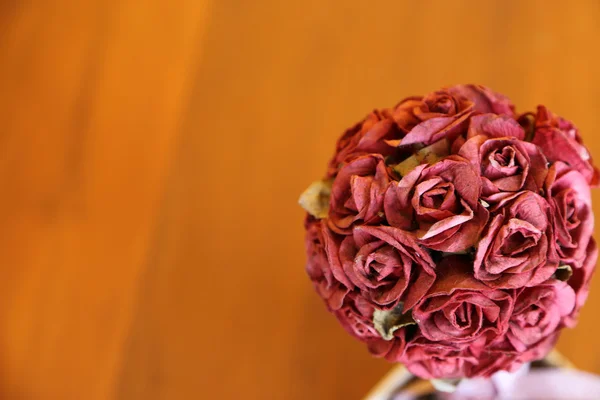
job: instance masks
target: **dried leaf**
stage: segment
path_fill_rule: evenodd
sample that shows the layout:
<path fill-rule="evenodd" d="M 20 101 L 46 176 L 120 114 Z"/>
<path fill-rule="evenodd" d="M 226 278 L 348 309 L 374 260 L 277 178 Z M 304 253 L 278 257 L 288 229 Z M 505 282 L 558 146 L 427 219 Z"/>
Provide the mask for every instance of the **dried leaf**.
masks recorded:
<path fill-rule="evenodd" d="M 433 164 L 445 157 L 449 155 L 450 149 L 450 145 L 447 139 L 443 139 L 419 150 L 415 154 L 393 167 L 394 170 L 402 176 L 404 176 L 416 167 L 422 163 Z"/>
<path fill-rule="evenodd" d="M 569 280 L 573 273 L 572 267 L 569 265 L 560 265 L 555 272 L 554 277 L 559 280 L 564 282 Z"/>
<path fill-rule="evenodd" d="M 431 164 L 449 155 L 450 149 L 450 144 L 448 140 L 444 138 L 418 151 L 419 155 L 430 164 Z"/>
<path fill-rule="evenodd" d="M 322 180 L 313 182 L 301 195 L 299 199 L 299 204 L 310 214 L 316 218 L 326 218 L 328 214 L 331 191 L 332 183 L 331 181 L 324 181 Z"/>
<path fill-rule="evenodd" d="M 441 392 L 451 393 L 455 392 L 458 385 L 461 381 L 461 379 L 431 379 L 430 381 L 435 388 L 437 390 Z"/>
<path fill-rule="evenodd" d="M 394 172 L 395 171 L 402 177 L 406 175 L 420 164 L 420 162 L 416 154 L 406 159 L 400 163 L 394 166 L 393 167 Z"/>
<path fill-rule="evenodd" d="M 392 340 L 395 331 L 405 326 L 416 324 L 416 323 L 412 317 L 411 313 L 407 313 L 403 314 L 403 303 L 401 303 L 393 309 L 388 311 L 380 310 L 375 310 L 373 314 L 373 321 L 375 329 L 379 332 L 383 339 L 388 340 Z"/>

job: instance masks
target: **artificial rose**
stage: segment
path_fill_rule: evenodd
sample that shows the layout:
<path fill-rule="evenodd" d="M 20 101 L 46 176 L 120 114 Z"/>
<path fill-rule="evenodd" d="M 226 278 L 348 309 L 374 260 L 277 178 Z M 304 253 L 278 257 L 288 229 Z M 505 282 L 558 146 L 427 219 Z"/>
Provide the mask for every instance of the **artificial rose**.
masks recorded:
<path fill-rule="evenodd" d="M 454 116 L 472 107 L 472 104 L 466 98 L 454 96 L 449 92 L 445 90 L 441 90 L 430 93 L 424 97 L 420 106 L 414 109 L 414 114 L 419 120 L 424 121 L 434 118 L 445 118 Z"/>
<path fill-rule="evenodd" d="M 577 128 L 569 121 L 557 116 L 552 113 L 544 106 L 538 106 L 535 122 L 535 132 L 532 142 L 541 148 L 549 161 L 553 162 L 558 161 L 563 161 L 582 174 L 586 179 L 589 184 L 596 185 L 598 181 L 599 172 L 594 166 L 590 154 L 583 144 Z"/>
<path fill-rule="evenodd" d="M 344 329 L 353 336 L 363 341 L 367 341 L 375 339 L 381 339 L 380 335 L 375 328 L 373 324 L 373 316 L 374 308 L 372 304 L 359 294 L 353 293 L 349 293 L 346 297 L 343 306 L 334 312 Z"/>
<path fill-rule="evenodd" d="M 373 339 L 367 340 L 368 349 L 371 354 L 376 357 L 385 359 L 391 362 L 397 362 L 401 360 L 405 352 L 406 344 L 406 339 L 408 328 L 403 327 L 393 333 L 393 340 Z"/>
<path fill-rule="evenodd" d="M 554 279 L 539 285 L 522 289 L 517 296 L 513 313 L 510 318 L 508 331 L 506 337 L 515 350 L 522 353 L 536 347 L 539 342 L 552 335 L 561 325 L 562 319 L 571 314 L 575 305 L 575 293 L 571 287 L 564 282 Z"/>
<path fill-rule="evenodd" d="M 450 342 L 432 342 L 420 334 L 405 345 L 405 351 L 397 361 L 404 363 L 408 370 L 413 374 L 423 379 L 453 379 L 466 377 L 471 366 L 477 364 L 479 355 L 484 344 L 482 340 L 474 341 L 471 347 L 467 346 L 460 346 Z"/>
<path fill-rule="evenodd" d="M 492 138 L 509 137 L 513 137 L 523 141 L 525 136 L 525 132 L 521 125 L 511 117 L 507 115 L 499 115 L 488 113 L 487 114 L 473 115 L 469 121 L 469 127 L 466 135 L 461 134 L 452 142 L 451 149 L 451 154 L 458 154 L 461 148 L 467 140 L 475 136 L 482 135 Z"/>
<path fill-rule="evenodd" d="M 488 377 L 499 370 L 514 371 L 523 364 L 517 360 L 517 354 L 489 348 L 484 337 L 476 340 L 468 345 L 460 345 L 450 342 L 432 342 L 421 335 L 419 335 L 405 345 L 405 350 L 400 359 L 396 360 L 404 363 L 409 371 L 423 379 L 452 379 L 484 377 Z"/>
<path fill-rule="evenodd" d="M 470 119 L 469 128 L 467 134 L 467 138 L 471 138 L 475 136 L 482 135 L 492 138 L 498 138 L 513 137 L 519 140 L 524 140 L 525 136 L 525 132 L 522 126 L 515 120 L 507 115 L 483 114 L 474 116 Z"/>
<path fill-rule="evenodd" d="M 517 288 L 537 285 L 549 278 L 555 271 L 558 265 L 551 224 L 549 220 L 550 206 L 541 196 L 529 191 L 525 191 L 511 198 L 499 203 L 497 213 L 489 223 L 487 230 L 478 245 L 474 263 L 474 277 L 494 288 Z"/>
<path fill-rule="evenodd" d="M 328 178 L 334 177 L 343 164 L 363 155 L 374 154 L 379 154 L 386 156 L 398 153 L 399 150 L 393 145 L 388 144 L 388 141 L 399 140 L 405 134 L 398 127 L 397 123 L 391 116 L 389 110 L 374 110 L 365 119 L 346 131 L 341 138 L 337 142 L 335 154 L 329 163 L 327 174 Z"/>
<path fill-rule="evenodd" d="M 568 279 L 567 284 L 572 287 L 576 294 L 575 305 L 573 311 L 569 316 L 565 318 L 565 325 L 568 327 L 573 327 L 576 325 L 578 316 L 582 307 L 586 302 L 589 292 L 590 282 L 593 275 L 598 257 L 598 248 L 594 239 L 592 238 L 588 243 L 586 250 L 586 256 L 581 266 L 572 265 L 573 271 L 572 276 Z"/>
<path fill-rule="evenodd" d="M 587 246 L 593 232 L 594 220 L 591 204 L 591 197 L 590 188 L 584 176 L 576 170 L 570 169 L 568 165 L 560 161 L 553 164 L 549 171 L 545 186 L 548 200 L 552 208 L 554 230 L 556 237 L 557 251 L 562 263 L 573 263 L 580 266 L 586 255 Z"/>
<path fill-rule="evenodd" d="M 335 232 L 347 234 L 351 232 L 352 225 L 357 222 L 361 222 L 365 224 L 379 224 L 383 219 L 383 202 L 385 193 L 390 182 L 390 177 L 382 155 L 368 155 L 360 157 L 343 166 L 334 180 L 331 190 L 329 213 L 329 225 Z"/>
<path fill-rule="evenodd" d="M 423 97 L 409 97 L 398 103 L 392 110 L 386 111 L 395 122 L 397 127 L 403 132 L 402 137 L 413 128 L 421 121 L 415 114 L 416 110 L 421 110 L 423 106 Z"/>
<path fill-rule="evenodd" d="M 521 363 L 525 363 L 537 360 L 540 360 L 547 356 L 554 347 L 559 337 L 560 331 L 558 331 L 551 334 L 543 339 L 537 343 L 527 351 L 515 353 L 517 361 Z"/>
<path fill-rule="evenodd" d="M 589 184 L 597 184 L 599 175 L 574 125 L 539 106 L 536 113 L 518 114 L 508 98 L 478 85 L 456 85 L 423 96 L 406 98 L 392 108 L 373 111 L 340 138 L 324 179 L 312 184 L 301 198 L 301 204 L 309 213 L 306 222 L 307 271 L 318 293 L 346 331 L 366 344 L 373 355 L 405 364 L 411 372 L 423 378 L 487 377 L 500 370 L 513 371 L 524 363 L 544 357 L 554 345 L 562 328 L 574 326 L 588 293 L 599 251 L 592 236 L 594 223 Z"/>
<path fill-rule="evenodd" d="M 404 304 L 404 310 L 408 311 L 429 289 L 435 279 L 434 264 L 427 251 L 421 248 L 413 237 L 407 232 L 389 226 L 355 226 L 351 235 L 348 235 L 340 245 L 340 258 L 345 274 L 349 279 L 360 291 L 363 296 L 374 304 L 380 309 L 393 309 L 401 300 Z"/>
<path fill-rule="evenodd" d="M 488 88 L 481 85 L 466 84 L 468 85 L 458 85 L 448 88 L 447 90 L 454 95 L 466 98 L 474 103 L 474 111 L 478 113 L 485 113 L 504 114 L 510 116 L 514 116 L 514 106 L 508 97 L 494 92 Z"/>
<path fill-rule="evenodd" d="M 509 352 L 501 351 L 491 348 L 482 348 L 481 352 L 478 356 L 477 363 L 474 363 L 467 366 L 465 376 L 473 378 L 476 377 L 489 377 L 499 371 L 515 372 L 517 370 L 522 366 L 524 362 L 518 358 L 518 354 Z"/>
<path fill-rule="evenodd" d="M 330 310 L 338 310 L 342 305 L 345 297 L 352 285 L 345 276 L 342 271 L 338 257 L 340 239 L 332 232 L 328 228 L 321 220 L 317 220 L 309 216 L 306 220 L 305 225 L 306 233 L 305 238 L 307 259 L 306 270 L 318 293 L 325 301 Z"/>
<path fill-rule="evenodd" d="M 473 278 L 471 261 L 468 257 L 450 256 L 442 259 L 436 268 L 437 277 L 436 281 L 426 296 L 422 298 L 413 310 L 413 318 L 418 324 L 421 334 L 427 339 L 437 342 L 447 342 L 457 344 L 467 344 L 485 337 L 486 342 L 490 342 L 505 334 L 508 327 L 508 322 L 513 310 L 514 296 L 513 291 L 492 290 L 484 284 Z"/>
<path fill-rule="evenodd" d="M 459 154 L 470 161 L 481 173 L 483 185 L 483 197 L 489 202 L 494 202 L 508 195 L 504 192 L 518 192 L 522 190 L 528 190 L 538 193 L 543 186 L 547 175 L 547 161 L 538 147 L 530 143 L 522 141 L 514 137 L 489 138 L 485 135 L 478 135 L 470 138 L 460 149 Z"/>
<path fill-rule="evenodd" d="M 432 249 L 449 252 L 460 252 L 472 246 L 478 241 L 480 234 L 488 219 L 488 211 L 478 202 L 481 189 L 479 175 L 476 169 L 464 158 L 457 156 L 450 156 L 430 166 L 420 164 L 397 183 L 392 183 L 386 192 L 384 204 L 385 215 L 389 224 L 407 230 L 416 228 L 420 243 Z"/>
<path fill-rule="evenodd" d="M 343 306 L 338 310 L 333 312 L 344 329 L 352 336 L 366 343 L 371 354 L 377 357 L 384 357 L 389 360 L 394 360 L 398 358 L 403 354 L 405 346 L 405 329 L 401 328 L 395 331 L 392 340 L 384 340 L 376 329 L 373 323 L 373 314 L 375 309 L 371 303 L 359 294 L 355 292 L 351 292 L 345 297 Z"/>
<path fill-rule="evenodd" d="M 445 138 L 451 141 L 468 127 L 468 119 L 472 112 L 474 103 L 461 96 L 453 95 L 449 90 L 442 90 L 431 93 L 424 98 L 421 106 L 414 109 L 414 113 L 422 122 L 415 126 L 405 137 L 401 138 L 399 145 L 402 147 L 417 144 L 426 146 Z"/>

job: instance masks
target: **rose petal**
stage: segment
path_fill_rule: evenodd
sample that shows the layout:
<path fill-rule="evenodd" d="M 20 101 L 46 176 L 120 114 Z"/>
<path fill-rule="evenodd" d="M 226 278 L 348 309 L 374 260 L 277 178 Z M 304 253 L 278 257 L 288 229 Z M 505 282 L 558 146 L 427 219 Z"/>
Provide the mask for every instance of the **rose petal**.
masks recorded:
<path fill-rule="evenodd" d="M 505 114 L 510 116 L 514 116 L 514 106 L 506 96 L 494 92 L 488 88 L 480 85 L 466 84 L 468 85 L 457 85 L 447 89 L 450 93 L 467 98 L 474 103 L 474 110 L 478 113 L 486 113 Z"/>
<path fill-rule="evenodd" d="M 525 140 L 525 132 L 522 126 L 509 115 L 483 114 L 474 116 L 470 120 L 469 128 L 467 138 L 470 138 L 482 134 L 495 138 L 506 137 L 513 137 L 520 140 Z"/>
<path fill-rule="evenodd" d="M 411 204 L 411 192 L 415 184 L 419 179 L 422 172 L 426 165 L 423 165 L 416 168 L 407 175 L 402 178 L 397 184 L 391 184 L 387 190 L 384 201 L 384 209 L 387 221 L 391 225 L 395 227 L 407 230 L 411 230 L 413 219 L 413 210 Z"/>
<path fill-rule="evenodd" d="M 444 117 L 432 118 L 420 123 L 411 130 L 400 142 L 400 146 L 404 146 L 421 143 L 419 144 L 429 145 L 442 139 L 447 138 L 452 141 L 465 127 L 471 112 L 471 108 L 467 108 L 462 112 L 451 117 Z"/>
<path fill-rule="evenodd" d="M 405 264 L 405 268 L 410 268 L 411 277 L 416 277 L 406 289 L 402 296 L 402 300 L 404 303 L 405 311 L 411 309 L 417 301 L 421 299 L 425 292 L 427 292 L 435 280 L 434 265 L 433 261 L 427 252 L 420 247 L 414 238 L 406 232 L 393 227 L 381 226 L 377 227 L 373 226 L 361 226 L 353 228 L 357 236 L 369 235 L 382 241 L 394 247 L 398 252 L 412 262 Z"/>

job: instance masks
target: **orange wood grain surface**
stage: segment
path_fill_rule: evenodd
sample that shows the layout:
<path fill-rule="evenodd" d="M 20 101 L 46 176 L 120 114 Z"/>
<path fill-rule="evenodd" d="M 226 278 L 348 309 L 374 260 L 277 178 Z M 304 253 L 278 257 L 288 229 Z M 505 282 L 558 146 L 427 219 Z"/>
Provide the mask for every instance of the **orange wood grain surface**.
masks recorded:
<path fill-rule="evenodd" d="M 304 273 L 302 210 L 296 204 L 299 193 L 323 172 L 337 136 L 374 107 L 390 106 L 404 96 L 424 93 L 451 83 L 480 82 L 510 96 L 520 109 L 532 109 L 539 101 L 578 124 L 592 153 L 600 160 L 600 55 L 600 3 L 594 0 L 565 3 L 542 1 L 373 2 L 308 0 L 303 2 L 158 0 L 22 1 L 0 1 L 0 272 L 0 399 L 347 399 L 360 398 L 391 366 L 373 358 L 327 314 Z M 599 322 L 600 286 L 597 278 L 577 329 L 565 332 L 558 347 L 579 367 L 600 374 Z M 595 192 L 596 212 L 600 212 L 600 196 Z"/>

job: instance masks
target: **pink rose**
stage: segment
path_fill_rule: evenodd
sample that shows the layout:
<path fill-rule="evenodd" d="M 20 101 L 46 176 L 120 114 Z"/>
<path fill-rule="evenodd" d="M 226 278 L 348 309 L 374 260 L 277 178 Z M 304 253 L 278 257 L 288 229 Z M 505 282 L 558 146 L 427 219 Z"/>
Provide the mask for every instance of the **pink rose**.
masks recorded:
<path fill-rule="evenodd" d="M 519 359 L 517 354 L 497 350 L 488 348 L 483 348 L 476 363 L 470 365 L 469 364 L 465 375 L 468 377 L 489 377 L 499 371 L 514 372 L 520 368 L 524 362 Z"/>
<path fill-rule="evenodd" d="M 346 234 L 351 232 L 352 225 L 359 221 L 365 224 L 377 224 L 384 220 L 383 203 L 385 192 L 390 182 L 390 178 L 383 157 L 379 155 L 367 155 L 355 159 L 341 168 L 333 183 L 331 191 L 329 215 L 329 225 L 335 232 Z"/>
<path fill-rule="evenodd" d="M 488 211 L 478 202 L 481 189 L 479 175 L 476 169 L 464 158 L 457 156 L 450 156 L 430 166 L 420 165 L 403 177 L 400 182 L 390 185 L 385 196 L 384 208 L 386 217 L 390 225 L 407 230 L 416 228 L 420 243 L 432 249 L 449 252 L 459 252 L 473 246 L 479 238 L 481 232 L 488 219 Z"/>
<path fill-rule="evenodd" d="M 321 220 L 316 220 L 309 216 L 305 223 L 306 234 L 305 238 L 307 259 L 306 270 L 315 287 L 316 290 L 325 301 L 329 309 L 336 310 L 340 308 L 349 289 L 352 285 L 345 276 L 339 265 L 338 252 L 340 239 L 323 224 Z M 337 264 L 338 268 L 331 268 Z"/>
<path fill-rule="evenodd" d="M 525 191 L 499 204 L 497 213 L 492 219 L 478 246 L 474 263 L 474 276 L 491 287 L 496 288 L 517 288 L 537 285 L 549 278 L 555 271 L 558 265 L 551 225 L 549 219 L 550 208 L 548 204 L 541 196 L 529 191 Z"/>
<path fill-rule="evenodd" d="M 480 341 L 471 347 L 467 346 L 458 346 L 450 342 L 440 342 L 433 343 L 427 339 L 420 335 L 406 344 L 406 349 L 399 362 L 404 363 L 409 371 L 413 374 L 423 379 L 451 379 L 462 378 L 466 376 L 471 366 L 477 364 L 479 355 L 483 346 L 483 341 Z"/>
<path fill-rule="evenodd" d="M 404 363 L 410 372 L 423 379 L 451 379 L 487 377 L 500 370 L 513 372 L 521 366 L 522 362 L 518 361 L 516 353 L 495 350 L 487 347 L 483 338 L 475 341 L 468 346 L 459 346 L 450 342 L 432 342 L 421 336 L 405 344 L 405 351 L 399 361 Z"/>
<path fill-rule="evenodd" d="M 516 353 L 516 360 L 521 363 L 525 363 L 537 360 L 540 360 L 547 356 L 554 347 L 558 339 L 560 331 L 558 331 L 551 334 L 543 339 L 537 343 L 532 347 L 526 351 L 521 353 Z"/>
<path fill-rule="evenodd" d="M 467 138 L 471 138 L 475 136 L 482 135 L 492 138 L 500 138 L 513 137 L 519 140 L 525 140 L 525 131 L 519 123 L 511 117 L 507 115 L 483 114 L 474 116 L 470 119 L 469 128 L 467 134 Z"/>
<path fill-rule="evenodd" d="M 582 174 L 586 179 L 589 184 L 596 185 L 598 182 L 598 171 L 594 166 L 590 154 L 583 144 L 577 128 L 569 121 L 557 116 L 552 113 L 544 106 L 538 106 L 535 123 L 536 127 L 534 136 L 532 142 L 541 148 L 549 161 L 553 162 L 558 161 L 563 161 Z"/>
<path fill-rule="evenodd" d="M 514 137 L 489 138 L 484 135 L 478 135 L 470 138 L 460 149 L 459 154 L 470 161 L 481 173 L 483 185 L 483 197 L 490 202 L 495 202 L 507 196 L 504 192 L 518 192 L 524 190 L 529 190 L 537 193 L 542 188 L 547 175 L 547 161 L 538 147 L 530 143 L 522 141 Z"/>
<path fill-rule="evenodd" d="M 371 154 L 380 154 L 384 156 L 392 155 L 400 151 L 394 146 L 387 141 L 398 140 L 404 135 L 404 131 L 400 130 L 395 120 L 392 118 L 391 111 L 387 110 L 374 110 L 365 119 L 346 131 L 337 143 L 334 157 L 330 160 L 327 173 L 328 178 L 334 177 L 339 169 L 343 164 L 352 160 L 360 156 Z"/>
<path fill-rule="evenodd" d="M 544 337 L 523 351 L 519 351 L 515 350 L 506 337 L 500 337 L 494 342 L 484 347 L 478 358 L 478 364 L 470 366 L 466 376 L 473 377 L 488 377 L 500 370 L 513 372 L 526 363 L 542 359 L 554 348 L 560 331 L 555 331 Z"/>
<path fill-rule="evenodd" d="M 388 361 L 393 362 L 399 362 L 405 353 L 406 343 L 406 334 L 407 328 L 403 327 L 393 333 L 393 340 L 374 339 L 367 342 L 369 352 L 375 357 L 384 358 Z"/>
<path fill-rule="evenodd" d="M 513 310 L 514 296 L 513 291 L 492 290 L 484 284 L 473 278 L 471 270 L 471 261 L 466 257 L 451 256 L 443 258 L 437 267 L 437 280 L 426 296 L 422 298 L 413 310 L 413 317 L 418 324 L 422 335 L 429 340 L 436 342 L 446 342 L 456 344 L 468 344 L 482 338 L 489 342 L 504 334 L 508 328 L 508 322 Z"/>
<path fill-rule="evenodd" d="M 428 253 L 418 245 L 415 239 L 405 231 L 387 226 L 355 226 L 351 235 L 344 239 L 340 247 L 340 258 L 345 274 L 349 279 L 360 291 L 362 295 L 380 309 L 390 309 L 395 307 L 400 301 L 404 302 L 404 311 L 408 310 L 413 307 L 415 303 L 421 299 L 431 286 L 435 278 L 434 264 Z"/>
<path fill-rule="evenodd" d="M 302 194 L 300 203 L 310 215 L 305 219 L 307 262 L 306 269 L 314 287 L 347 332 L 366 344 L 372 355 L 405 364 L 411 372 L 423 378 L 488 377 L 500 370 L 513 371 L 523 364 L 544 357 L 555 344 L 562 329 L 574 326 L 588 295 L 599 251 L 592 236 L 594 220 L 589 186 L 599 183 L 600 177 L 575 125 L 540 106 L 537 111 L 518 114 L 508 98 L 479 85 L 456 85 L 421 96 L 406 98 L 390 109 L 374 110 L 339 139 L 324 179 L 316 181 Z"/>
<path fill-rule="evenodd" d="M 575 305 L 575 293 L 571 287 L 564 282 L 556 280 L 550 280 L 542 284 L 520 290 L 515 303 L 514 310 L 509 322 L 509 328 L 506 336 L 510 343 L 518 352 L 522 353 L 533 348 L 541 341 L 552 335 L 561 325 L 562 319 L 571 314 Z"/>
<path fill-rule="evenodd" d="M 345 297 L 344 304 L 339 310 L 333 311 L 336 317 L 346 331 L 356 338 L 366 343 L 371 354 L 377 357 L 384 357 L 390 360 L 398 359 L 404 351 L 405 345 L 405 328 L 400 328 L 394 332 L 394 336 L 392 340 L 384 340 L 374 326 L 373 321 L 373 314 L 375 309 L 371 303 L 359 294 L 352 292 Z"/>
<path fill-rule="evenodd" d="M 472 104 L 466 98 L 458 96 L 454 96 L 449 92 L 445 90 L 439 90 L 426 95 L 419 106 L 414 108 L 414 114 L 419 120 L 424 121 L 434 118 L 445 118 L 455 116 L 471 108 Z"/>
<path fill-rule="evenodd" d="M 372 321 L 373 317 L 374 307 L 370 302 L 360 295 L 355 293 L 350 293 L 345 299 L 343 306 L 334 312 L 344 329 L 353 336 L 363 341 L 367 341 L 375 339 L 381 340 L 381 336 L 375 328 Z"/>
<path fill-rule="evenodd" d="M 421 110 L 423 106 L 423 97 L 409 97 L 398 103 L 393 109 L 389 111 L 391 118 L 395 121 L 396 125 L 402 132 L 402 137 L 416 126 L 421 120 L 415 114 L 416 110 Z M 399 143 L 399 139 L 395 144 Z"/>
<path fill-rule="evenodd" d="M 408 132 L 401 140 L 399 144 L 403 147 L 408 145 L 421 144 L 426 146 L 445 138 L 452 140 L 466 129 L 468 125 L 468 119 L 473 110 L 473 103 L 466 98 L 455 94 L 447 90 L 441 90 L 432 93 L 424 97 L 422 104 L 414 109 L 414 115 L 422 121 Z"/>
<path fill-rule="evenodd" d="M 575 302 L 575 306 L 572 313 L 565 318 L 565 325 L 571 328 L 576 325 L 578 316 L 588 297 L 591 279 L 595 270 L 596 264 L 598 257 L 598 248 L 594 239 L 591 237 L 586 249 L 586 256 L 581 266 L 571 265 L 573 273 L 571 277 L 568 279 L 567 284 L 572 287 L 575 292 L 576 297 Z"/>
<path fill-rule="evenodd" d="M 510 116 L 514 116 L 514 106 L 508 97 L 494 92 L 488 88 L 481 85 L 466 84 L 468 85 L 457 85 L 446 89 L 454 95 L 463 97 L 474 103 L 474 111 L 478 113 L 485 113 L 504 114 Z"/>
<path fill-rule="evenodd" d="M 593 232 L 594 220 L 591 204 L 591 197 L 590 188 L 584 176 L 577 171 L 570 169 L 568 165 L 560 161 L 553 164 L 550 169 L 546 183 L 546 194 L 552 210 L 557 249 L 561 262 L 581 265 L 586 255 L 587 246 Z"/>

